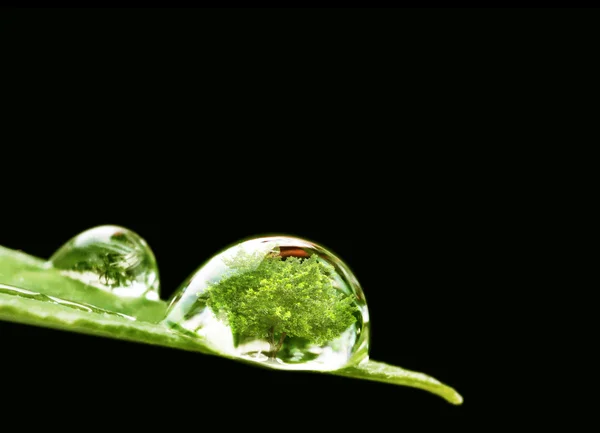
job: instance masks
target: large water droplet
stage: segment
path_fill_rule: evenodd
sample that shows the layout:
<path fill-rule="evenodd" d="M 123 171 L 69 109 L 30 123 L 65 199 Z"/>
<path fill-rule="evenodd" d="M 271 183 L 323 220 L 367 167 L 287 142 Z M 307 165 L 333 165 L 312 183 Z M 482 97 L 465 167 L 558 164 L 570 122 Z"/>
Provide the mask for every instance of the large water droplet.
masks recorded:
<path fill-rule="evenodd" d="M 93 228 L 83 232 L 73 238 L 56 251 L 49 261 L 50 266 L 60 270 L 62 274 L 78 280 L 88 285 L 102 289 L 123 297 L 132 298 L 138 298 L 143 297 L 150 300 L 159 300 L 159 278 L 155 256 L 146 242 L 139 235 L 123 227 L 108 225 Z"/>
<path fill-rule="evenodd" d="M 213 349 L 231 356 L 262 363 L 273 368 L 297 370 L 333 370 L 360 363 L 368 358 L 369 320 L 365 297 L 357 280 L 345 264 L 333 254 L 320 246 L 305 240 L 289 237 L 265 237 L 242 242 L 213 257 L 186 280 L 172 298 L 164 323 L 168 326 L 181 332 L 203 338 Z"/>

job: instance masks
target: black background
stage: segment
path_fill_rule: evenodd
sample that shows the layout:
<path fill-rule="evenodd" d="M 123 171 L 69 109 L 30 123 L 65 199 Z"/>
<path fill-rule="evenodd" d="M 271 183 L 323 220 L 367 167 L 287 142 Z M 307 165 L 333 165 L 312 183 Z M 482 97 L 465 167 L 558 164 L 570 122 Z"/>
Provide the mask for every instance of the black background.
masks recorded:
<path fill-rule="evenodd" d="M 418 11 L 385 15 L 309 13 L 231 11 L 11 11 L 3 26 L 10 77 L 6 140 L 12 151 L 2 156 L 5 210 L 1 213 L 0 244 L 45 258 L 76 233 L 100 224 L 118 224 L 136 231 L 148 241 L 158 260 L 164 299 L 209 256 L 240 239 L 270 233 L 288 234 L 313 240 L 333 250 L 353 269 L 365 292 L 371 316 L 371 358 L 429 374 L 461 391 L 466 404 L 457 408 L 423 391 L 383 384 L 305 373 L 268 371 L 214 357 L 11 324 L 0 323 L 2 367 L 15 372 L 15 385 L 6 385 L 12 400 L 67 414 L 79 413 L 91 424 L 199 430 L 216 421 L 224 428 L 282 430 L 288 428 L 383 431 L 406 428 L 426 431 L 441 425 L 465 428 L 484 401 L 476 387 L 491 372 L 494 355 L 483 348 L 490 336 L 484 318 L 493 309 L 503 272 L 513 264 L 506 255 L 514 221 L 524 216 L 514 209 L 513 181 L 520 169 L 519 154 L 506 166 L 505 149 L 492 150 L 490 144 L 511 138 L 506 131 L 513 120 L 493 112 L 511 89 L 503 80 L 488 76 L 482 59 L 475 70 L 461 70 L 462 60 L 455 46 L 469 42 L 488 22 L 457 33 L 452 43 L 429 31 L 448 19 L 444 11 Z"/>

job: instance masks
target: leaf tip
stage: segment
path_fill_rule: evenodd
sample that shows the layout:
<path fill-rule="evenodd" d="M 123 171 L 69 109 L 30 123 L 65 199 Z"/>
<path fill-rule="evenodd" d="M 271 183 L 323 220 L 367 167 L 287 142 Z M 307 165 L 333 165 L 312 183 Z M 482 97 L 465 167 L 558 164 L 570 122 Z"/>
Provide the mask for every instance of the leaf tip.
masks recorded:
<path fill-rule="evenodd" d="M 451 392 L 447 395 L 446 399 L 451 403 L 458 406 L 458 405 L 462 405 L 464 401 L 464 398 L 458 392 L 451 388 Z"/>

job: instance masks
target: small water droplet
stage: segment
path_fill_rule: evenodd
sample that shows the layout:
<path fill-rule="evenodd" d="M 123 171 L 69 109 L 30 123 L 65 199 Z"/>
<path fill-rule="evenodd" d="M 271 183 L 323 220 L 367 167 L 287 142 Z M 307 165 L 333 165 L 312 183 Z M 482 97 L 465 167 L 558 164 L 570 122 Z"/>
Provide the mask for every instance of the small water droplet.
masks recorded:
<path fill-rule="evenodd" d="M 302 370 L 334 370 L 359 363 L 368 358 L 369 332 L 369 316 L 364 294 L 356 278 L 344 263 L 331 252 L 312 242 L 296 238 L 279 236 L 259 238 L 241 242 L 213 257 L 182 284 L 171 300 L 164 324 L 180 332 L 202 338 L 214 349 L 222 353 L 279 369 Z"/>
<path fill-rule="evenodd" d="M 143 297 L 150 300 L 159 300 L 159 277 L 155 256 L 146 242 L 139 235 L 123 227 L 106 225 L 93 228 L 83 232 L 73 238 L 56 251 L 49 261 L 49 266 L 59 270 L 62 274 L 78 280 L 88 285 L 102 289 L 123 297 L 132 298 L 138 298 Z"/>

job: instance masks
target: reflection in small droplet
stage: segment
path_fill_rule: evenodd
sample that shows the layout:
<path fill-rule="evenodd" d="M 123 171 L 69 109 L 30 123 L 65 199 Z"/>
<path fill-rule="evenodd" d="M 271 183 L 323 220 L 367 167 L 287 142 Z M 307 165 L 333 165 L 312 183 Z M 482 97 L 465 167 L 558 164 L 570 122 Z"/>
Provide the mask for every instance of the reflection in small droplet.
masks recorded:
<path fill-rule="evenodd" d="M 113 293 L 119 296 L 130 298 L 138 298 L 143 297 L 150 300 L 159 300 L 159 280 L 157 264 L 153 253 L 147 243 L 137 234 L 125 228 L 116 226 L 100 226 L 81 233 L 70 240 L 59 249 L 49 260 L 49 265 L 59 270 L 62 274 L 81 281 L 87 285 L 93 286 Z"/>
<path fill-rule="evenodd" d="M 213 257 L 188 279 L 173 296 L 164 323 L 179 332 L 203 338 L 213 349 L 229 355 L 281 369 L 332 370 L 360 363 L 368 358 L 369 322 L 366 300 L 358 282 L 346 265 L 329 251 L 309 241 L 290 237 L 267 237 L 242 242 Z"/>

